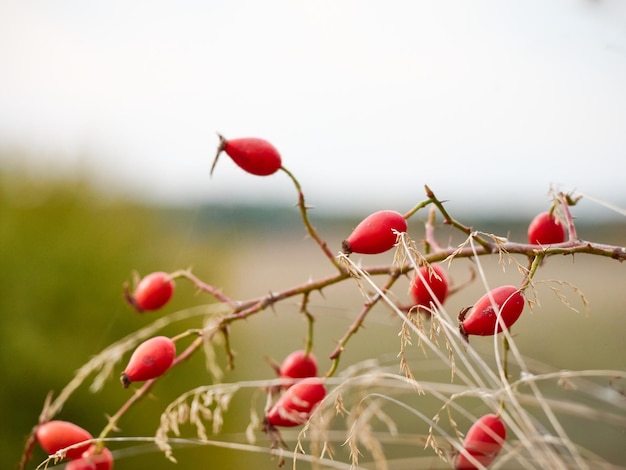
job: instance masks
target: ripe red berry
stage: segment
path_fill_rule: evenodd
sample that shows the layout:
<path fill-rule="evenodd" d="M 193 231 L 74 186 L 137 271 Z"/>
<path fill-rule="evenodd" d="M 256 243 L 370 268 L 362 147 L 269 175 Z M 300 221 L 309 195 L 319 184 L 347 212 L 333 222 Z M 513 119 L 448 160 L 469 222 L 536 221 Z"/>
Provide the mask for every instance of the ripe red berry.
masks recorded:
<path fill-rule="evenodd" d="M 318 371 L 318 367 L 316 359 L 312 353 L 307 354 L 305 350 L 298 350 L 289 354 L 283 361 L 279 368 L 279 374 L 281 378 L 290 379 L 299 379 L 316 376 Z"/>
<path fill-rule="evenodd" d="M 106 448 L 102 448 L 98 453 L 96 446 L 92 446 L 91 448 L 85 451 L 79 459 L 71 461 L 66 465 L 65 470 L 111 470 L 113 467 L 113 456 L 110 450 Z"/>
<path fill-rule="evenodd" d="M 175 359 L 176 351 L 174 342 L 170 338 L 163 336 L 158 336 L 147 340 L 140 344 L 132 354 L 127 366 L 121 376 L 121 381 L 125 388 L 129 386 L 131 382 L 137 382 L 149 380 L 163 375 L 170 367 Z"/>
<path fill-rule="evenodd" d="M 501 450 L 506 438 L 506 429 L 502 420 L 494 414 L 488 414 L 483 416 L 472 425 L 467 434 L 464 440 L 463 445 L 464 450 L 473 457 L 485 467 L 489 466 L 495 459 Z M 472 470 L 477 468 L 462 451 L 458 456 L 455 466 L 456 470 Z"/>
<path fill-rule="evenodd" d="M 461 333 L 465 336 L 472 335 L 487 336 L 502 332 L 502 323 L 508 328 L 514 324 L 521 314 L 524 308 L 525 300 L 519 289 L 514 286 L 506 285 L 494 289 L 480 298 L 476 304 L 467 311 L 462 311 L 459 317 Z M 498 315 L 500 315 L 500 321 L 498 321 Z M 492 304 L 492 297 L 495 304 Z"/>
<path fill-rule="evenodd" d="M 354 253 L 369 254 L 375 254 L 382 253 L 390 249 L 395 245 L 397 237 L 396 232 L 407 232 L 407 222 L 403 215 L 395 211 L 389 210 L 384 210 L 373 213 L 360 222 L 347 239 L 342 242 L 342 251 L 346 254 Z"/>
<path fill-rule="evenodd" d="M 305 423 L 309 418 L 317 405 L 323 400 L 326 395 L 326 390 L 321 380 L 317 378 L 310 377 L 303 379 L 287 389 L 281 397 L 276 402 L 268 412 L 266 416 L 266 421 L 269 425 L 274 426 L 293 427 Z"/>
<path fill-rule="evenodd" d="M 148 311 L 160 309 L 170 300 L 173 294 L 175 285 L 169 274 L 162 272 L 153 272 L 142 279 L 137 285 L 133 296 L 136 307 L 142 311 Z"/>
<path fill-rule="evenodd" d="M 448 290 L 448 280 L 445 271 L 441 265 L 437 264 L 431 264 L 432 271 L 426 266 L 420 267 L 413 280 L 410 290 L 412 296 L 415 304 L 423 311 L 428 312 L 430 308 L 431 303 L 435 303 L 433 297 L 426 286 L 428 286 L 439 303 L 443 304 L 447 296 Z"/>
<path fill-rule="evenodd" d="M 256 138 L 241 138 L 226 140 L 223 136 L 219 135 L 220 141 L 215 159 L 214 159 L 210 173 L 212 174 L 221 153 L 224 152 L 241 168 L 247 172 L 254 175 L 263 176 L 271 175 L 280 169 L 282 165 L 281 157 L 277 149 L 270 143 L 264 139 Z"/>
<path fill-rule="evenodd" d="M 53 454 L 70 446 L 92 439 L 92 435 L 87 431 L 81 427 L 71 422 L 59 420 L 52 420 L 37 427 L 35 434 L 38 441 L 42 448 L 49 454 Z M 67 451 L 66 457 L 70 459 L 74 459 L 78 458 L 92 445 L 90 441 L 85 444 Z"/>
<path fill-rule="evenodd" d="M 560 243 L 566 241 L 566 229 L 554 215 L 549 212 L 542 212 L 533 219 L 529 225 L 528 230 L 528 239 L 530 244 L 546 245 Z"/>

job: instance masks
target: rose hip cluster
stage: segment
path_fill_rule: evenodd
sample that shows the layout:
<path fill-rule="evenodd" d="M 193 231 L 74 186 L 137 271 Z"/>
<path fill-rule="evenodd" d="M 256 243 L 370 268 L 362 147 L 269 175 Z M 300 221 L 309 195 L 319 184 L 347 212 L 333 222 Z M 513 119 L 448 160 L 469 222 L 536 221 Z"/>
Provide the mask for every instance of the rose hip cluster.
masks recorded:
<path fill-rule="evenodd" d="M 289 386 L 267 413 L 265 420 L 266 426 L 295 426 L 306 421 L 314 408 L 327 394 L 321 380 L 313 378 L 317 373 L 317 364 L 312 355 L 308 355 L 303 351 L 296 351 L 287 357 L 277 371 L 282 378 L 298 379 L 295 383 Z M 524 308 L 525 302 L 522 288 L 510 285 L 503 285 L 488 292 L 471 307 L 463 310 L 459 315 L 459 331 L 467 341 L 469 335 L 488 336 L 500 333 L 505 328 L 510 328 L 520 316 Z M 399 234 L 406 232 L 408 227 L 406 217 L 394 210 L 381 210 L 370 215 L 361 221 L 342 243 L 342 251 L 347 256 L 353 253 L 369 255 L 384 253 L 396 245 Z M 464 451 L 459 455 L 455 465 L 457 469 L 475 469 L 474 460 L 485 466 L 489 466 L 501 450 L 506 434 L 504 425 L 498 416 L 490 414 L 482 417 L 470 429 L 463 444 Z M 272 145 L 261 139 L 250 138 L 227 140 L 220 136 L 220 143 L 211 172 L 221 152 L 227 153 L 239 167 L 252 174 L 265 176 L 275 173 L 282 165 L 280 156 Z M 443 305 L 449 293 L 449 281 L 444 268 L 438 263 L 419 267 L 412 279 L 409 292 L 418 311 L 428 315 L 436 308 Z M 544 245 L 564 242 L 566 238 L 565 229 L 551 211 L 537 215 L 528 228 L 528 239 L 531 244 Z"/>
<path fill-rule="evenodd" d="M 326 396 L 326 389 L 322 379 L 317 377 L 318 368 L 315 356 L 302 350 L 297 350 L 288 355 L 277 369 L 278 376 L 283 379 L 283 392 L 266 413 L 264 423 L 266 432 L 272 432 L 277 427 L 292 427 L 304 424 L 315 410 L 317 406 Z"/>
<path fill-rule="evenodd" d="M 520 316 L 524 307 L 524 299 L 521 289 L 514 286 L 506 285 L 494 289 L 487 293 L 472 307 L 461 311 L 459 318 L 459 329 L 465 340 L 470 335 L 488 336 L 500 333 L 504 327 L 509 329 Z M 378 254 L 388 250 L 395 246 L 398 233 L 406 232 L 407 226 L 405 218 L 396 211 L 379 211 L 365 218 L 342 244 L 344 253 Z M 444 269 L 438 263 L 433 265 L 420 267 L 414 276 L 410 290 L 415 304 L 420 311 L 427 313 L 431 312 L 436 303 L 443 304 L 448 294 L 448 280 Z"/>
<path fill-rule="evenodd" d="M 266 411 L 263 423 L 265 432 L 275 436 L 279 427 L 294 427 L 306 423 L 327 395 L 324 379 L 318 376 L 318 363 L 311 351 L 297 350 L 288 355 L 281 364 L 274 365 L 276 373 L 282 380 L 280 386 L 270 389 L 272 403 Z M 56 420 L 39 425 L 36 430 L 36 439 L 44 450 L 50 454 L 64 452 L 63 456 L 69 460 L 65 468 L 69 470 L 109 470 L 113 468 L 113 456 L 110 450 L 95 440 L 89 432 L 71 422 Z M 458 317 L 460 334 L 466 340 L 471 336 L 491 336 L 511 327 L 521 315 L 525 305 L 524 286 L 503 285 L 490 290 L 471 306 L 461 311 Z M 410 213 L 405 215 L 393 210 L 380 210 L 364 218 L 341 244 L 341 251 L 346 257 L 352 254 L 375 255 L 389 251 L 397 245 L 399 235 L 407 232 Z M 501 418 L 494 414 L 487 414 L 478 419 L 469 430 L 454 463 L 456 469 L 478 469 L 477 464 L 487 467 L 496 459 L 506 440 L 506 428 Z M 238 167 L 253 175 L 268 176 L 282 170 L 291 175 L 282 165 L 281 155 L 273 145 L 264 139 L 250 137 L 227 140 L 219 134 L 219 145 L 210 172 L 212 176 L 221 153 L 226 153 Z M 144 341 L 135 348 L 120 378 L 125 389 L 135 382 L 145 382 L 163 376 L 176 361 L 176 348 L 174 340 L 165 336 L 155 336 Z M 442 307 L 451 291 L 448 275 L 441 263 L 425 263 L 416 269 L 411 278 L 409 291 L 415 310 L 429 317 Z M 138 281 L 132 292 L 126 291 L 126 299 L 139 312 L 157 311 L 167 305 L 173 297 L 175 286 L 174 276 L 158 270 L 147 275 Z M 542 247 L 565 242 L 568 233 L 553 209 L 537 215 L 528 226 L 528 243 Z M 304 218 L 307 210 L 302 209 Z"/>

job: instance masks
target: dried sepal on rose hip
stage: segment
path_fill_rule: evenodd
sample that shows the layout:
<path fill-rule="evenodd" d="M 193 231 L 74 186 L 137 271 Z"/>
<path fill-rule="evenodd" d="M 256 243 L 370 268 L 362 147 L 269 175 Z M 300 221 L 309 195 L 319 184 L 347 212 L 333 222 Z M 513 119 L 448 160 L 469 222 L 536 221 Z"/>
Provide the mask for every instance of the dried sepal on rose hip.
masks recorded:
<path fill-rule="evenodd" d="M 445 269 L 439 264 L 431 264 L 430 267 L 426 266 L 421 266 L 416 273 L 411 284 L 410 291 L 414 304 L 422 312 L 429 313 L 431 308 L 431 304 L 435 304 L 435 298 L 442 305 L 447 297 L 449 284 Z"/>
<path fill-rule="evenodd" d="M 528 240 L 530 244 L 544 245 L 555 244 L 564 242 L 567 237 L 567 233 L 565 227 L 555 215 L 553 212 L 546 211 L 539 214 L 530 222 L 528 229 Z"/>
<path fill-rule="evenodd" d="M 464 451 L 459 454 L 455 463 L 455 470 L 471 470 L 479 468 L 469 459 L 468 454 L 470 455 L 486 468 L 496 459 L 502 448 L 506 438 L 506 428 L 504 423 L 499 417 L 494 414 L 487 414 L 478 419 L 470 428 L 464 440 L 463 445 Z"/>
<path fill-rule="evenodd" d="M 170 274 L 161 271 L 157 271 L 149 274 L 142 278 L 137 284 L 132 294 L 126 292 L 127 300 L 140 312 L 157 310 L 163 307 L 169 302 L 173 295 L 175 287 L 175 283 Z"/>
<path fill-rule="evenodd" d="M 212 165 L 210 173 L 212 175 L 219 157 L 223 151 L 241 168 L 248 173 L 259 176 L 267 176 L 272 174 L 279 170 L 282 165 L 282 159 L 277 149 L 269 142 L 260 138 L 251 137 L 231 139 L 227 140 L 223 136 L 218 134 L 220 141 L 215 158 Z"/>
<path fill-rule="evenodd" d="M 65 470 L 112 470 L 114 461 L 112 452 L 106 447 L 99 449 L 94 445 L 84 452 L 79 459 L 73 460 L 66 465 Z"/>
<path fill-rule="evenodd" d="M 266 415 L 265 420 L 266 429 L 274 427 L 294 427 L 305 423 L 310 417 L 318 405 L 326 397 L 326 389 L 321 379 L 310 377 L 297 382 L 286 390 L 269 410 Z"/>
<path fill-rule="evenodd" d="M 466 339 L 470 335 L 487 336 L 502 332 L 502 324 L 508 329 L 515 323 L 522 313 L 525 304 L 525 300 L 523 295 L 519 288 L 511 285 L 505 285 L 491 290 L 479 299 L 474 306 L 463 310 L 459 315 L 459 328 L 461 333 Z"/>
<path fill-rule="evenodd" d="M 69 459 L 78 459 L 92 445 L 90 441 L 93 437 L 90 433 L 81 427 L 71 422 L 60 420 L 53 420 L 38 426 L 35 432 L 36 439 L 45 452 L 51 455 L 61 450 L 80 443 L 85 442 L 85 444 L 68 450 L 65 455 Z"/>
<path fill-rule="evenodd" d="M 176 350 L 174 342 L 170 338 L 163 336 L 157 336 L 147 340 L 142 343 L 134 350 L 124 371 L 121 375 L 121 381 L 126 389 L 132 383 L 146 381 L 161 376 L 171 367 L 176 355 Z"/>
<path fill-rule="evenodd" d="M 368 254 L 378 254 L 387 251 L 395 246 L 397 238 L 397 232 L 402 233 L 407 231 L 407 222 L 403 215 L 398 212 L 391 210 L 383 210 L 371 214 L 359 223 L 348 237 L 342 243 L 342 250 L 347 256 L 351 253 Z"/>

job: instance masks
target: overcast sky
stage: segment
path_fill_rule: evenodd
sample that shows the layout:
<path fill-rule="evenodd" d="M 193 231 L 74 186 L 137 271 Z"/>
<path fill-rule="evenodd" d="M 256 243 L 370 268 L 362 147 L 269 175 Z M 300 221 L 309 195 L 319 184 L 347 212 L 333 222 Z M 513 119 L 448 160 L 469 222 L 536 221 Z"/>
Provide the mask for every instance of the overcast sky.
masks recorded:
<path fill-rule="evenodd" d="M 452 204 L 496 211 L 504 207 L 533 212 L 544 208 L 549 185 L 563 185 L 622 206 L 626 205 L 626 3 L 622 0 L 426 1 L 336 0 L 166 1 L 0 0 L 0 148 L 22 148 L 21 163 L 45 174 L 79 172 L 120 193 L 163 202 L 263 201 L 296 202 L 293 188 L 283 173 L 261 179 L 244 173 L 223 157 L 210 180 L 209 171 L 218 141 L 216 131 L 228 137 L 258 136 L 270 140 L 282 152 L 284 165 L 299 177 L 310 203 L 322 209 L 406 210 L 424 197 L 424 183 Z"/>

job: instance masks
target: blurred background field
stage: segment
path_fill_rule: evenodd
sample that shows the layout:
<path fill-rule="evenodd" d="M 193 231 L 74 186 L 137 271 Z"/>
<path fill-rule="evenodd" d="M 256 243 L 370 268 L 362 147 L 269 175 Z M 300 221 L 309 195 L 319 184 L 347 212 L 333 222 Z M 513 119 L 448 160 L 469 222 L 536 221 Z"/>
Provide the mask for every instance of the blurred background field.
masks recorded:
<path fill-rule="evenodd" d="M 0 362 L 4 385 L 0 389 L 0 459 L 3 468 L 11 468 L 18 462 L 26 435 L 35 424 L 48 391 L 57 392 L 71 379 L 74 371 L 104 347 L 165 313 L 214 301 L 180 281 L 173 302 L 162 312 L 138 315 L 125 304 L 121 285 L 130 280 L 134 269 L 142 275 L 155 270 L 173 271 L 190 266 L 198 277 L 223 289 L 230 296 L 241 300 L 274 292 L 332 273 L 333 268 L 304 233 L 296 207 L 287 206 L 199 206 L 184 208 L 147 206 L 97 193 L 86 181 L 36 180 L 16 171 L 0 174 Z M 518 347 L 540 372 L 542 365 L 555 369 L 624 369 L 626 353 L 625 339 L 626 272 L 623 265 L 611 259 L 583 255 L 549 259 L 536 279 L 561 279 L 582 290 L 590 305 L 587 312 L 573 289 L 561 289 L 578 313 L 565 307 L 546 286 L 538 287 L 540 306 L 524 314 L 514 331 Z M 285 302 L 231 328 L 232 345 L 237 354 L 235 371 L 226 372 L 224 382 L 264 379 L 273 375 L 263 356 L 280 359 L 293 349 L 302 347 L 307 326 L 295 303 Z M 276 462 L 264 455 L 192 445 L 174 448 L 178 465 L 171 464 L 152 446 L 134 442 L 110 446 L 116 453 L 115 468 L 189 469 L 209 466 L 223 469 L 276 468 Z M 182 391 L 211 382 L 201 353 L 166 377 L 146 400 L 121 419 L 119 436 L 153 436 L 161 410 Z M 323 372 L 331 363 L 326 359 L 364 301 L 354 282 L 347 282 L 313 297 L 310 310 L 316 317 L 315 349 Z M 400 321 L 382 306 L 372 312 L 363 329 L 350 341 L 340 363 L 340 370 L 367 358 L 376 358 L 397 372 Z M 74 421 L 96 434 L 129 395 L 114 375 L 101 393 L 92 394 L 83 386 L 67 404 L 58 418 Z M 579 441 L 617 466 L 626 463 L 626 431 L 604 423 L 563 416 L 563 423 L 574 441 Z M 576 220 L 581 238 L 626 246 L 626 224 L 620 218 L 599 223 Z M 324 210 L 310 212 L 313 221 L 334 251 L 363 214 L 341 218 L 325 215 Z M 454 215 L 475 228 L 522 241 L 528 220 Z M 244 442 L 243 434 L 249 421 L 250 394 L 237 395 L 227 415 L 223 438 Z M 411 442 L 387 447 L 388 458 L 398 460 L 394 468 L 403 468 L 401 461 L 426 455 L 427 466 L 437 468 L 443 464 L 420 444 Z M 417 380 L 449 380 L 448 372 L 432 367 L 433 361 L 415 347 L 408 353 Z M 512 264 L 503 272 L 495 257 L 481 259 L 490 282 L 515 281 L 520 277 Z M 471 304 L 484 290 L 477 281 L 450 298 L 446 306 L 451 313 Z M 427 424 L 390 407 L 401 432 L 408 436 L 426 432 Z M 469 278 L 470 261 L 460 260 L 449 267 L 452 281 L 461 284 Z M 433 399 L 406 396 L 406 401 L 428 415 L 442 404 Z M 576 392 L 545 383 L 545 392 L 555 399 L 571 397 Z M 165 335 L 200 326 L 199 320 L 190 319 L 166 328 Z M 408 229 L 418 241 L 423 235 L 419 213 Z M 391 254 L 362 259 L 364 264 L 389 262 Z M 489 355 L 490 341 L 477 338 L 472 344 Z M 393 291 L 406 301 L 408 282 L 402 281 Z M 45 456 L 38 448 L 28 468 L 34 468 Z M 338 459 L 346 458 L 341 438 L 335 443 Z M 440 226 L 444 245 L 452 232 Z M 268 443 L 259 431 L 259 445 Z M 186 429 L 187 437 L 196 437 L 191 429 Z"/>
<path fill-rule="evenodd" d="M 422 198 L 427 183 L 455 217 L 480 230 L 523 241 L 526 224 L 535 213 L 545 209 L 548 189 L 576 189 L 586 196 L 573 210 L 581 238 L 626 246 L 624 167 L 626 107 L 626 4 L 623 0 L 494 2 L 460 0 L 449 2 L 352 0 L 317 2 L 282 0 L 227 2 L 108 2 L 4 0 L 0 16 L 0 367 L 0 468 L 12 468 L 50 390 L 57 394 L 80 366 L 110 344 L 163 315 L 214 301 L 181 281 L 171 304 L 162 312 L 138 315 L 125 304 L 121 287 L 134 275 L 192 267 L 197 276 L 239 299 L 262 296 L 334 272 L 302 228 L 291 183 L 282 174 L 268 179 L 246 174 L 225 156 L 211 179 L 208 174 L 220 132 L 227 138 L 259 136 L 278 146 L 285 165 L 302 183 L 313 221 L 334 251 L 362 216 L 387 207 L 405 212 Z M 533 369 L 625 369 L 625 265 L 604 257 L 578 256 L 550 259 L 537 278 L 567 281 L 585 293 L 590 306 L 586 312 L 576 292 L 564 284 L 561 291 L 579 313 L 567 308 L 544 283 L 537 288 L 541 306 L 527 311 L 515 327 L 516 343 L 533 364 Z M 236 368 L 223 378 L 228 382 L 272 376 L 264 355 L 278 359 L 303 344 L 306 326 L 295 299 L 231 327 L 236 355 Z M 177 467 L 147 443 L 115 442 L 116 469 L 277 468 L 268 456 L 189 444 L 176 447 Z M 121 421 L 119 436 L 153 436 L 161 410 L 182 391 L 211 381 L 201 354 L 166 376 L 146 399 Z M 353 281 L 312 296 L 310 308 L 316 319 L 315 351 L 324 369 L 329 366 L 328 355 L 365 301 Z M 373 357 L 390 372 L 398 373 L 399 321 L 382 305 L 369 314 L 365 327 L 348 343 L 338 370 Z M 446 467 L 417 439 L 427 431 L 426 422 L 390 404 L 384 409 L 396 419 L 400 435 L 392 437 L 379 426 L 393 470 Z M 131 393 L 119 384 L 120 363 L 100 394 L 81 387 L 59 415 L 96 433 Z M 626 430 L 596 418 L 560 415 L 571 436 L 619 467 L 626 465 Z M 253 392 L 237 393 L 227 415 L 223 438 L 243 443 Z M 449 373 L 414 346 L 409 359 L 417 380 L 449 382 Z M 470 305 L 485 289 L 477 280 L 445 302 L 451 313 Z M 519 280 L 512 263 L 504 275 L 496 259 L 481 259 L 490 283 Z M 400 399 L 431 417 L 442 403 L 410 393 Z M 541 384 L 556 403 L 586 399 L 584 392 Z M 461 286 L 470 276 L 471 262 L 462 260 L 449 267 L 453 281 Z M 189 319 L 165 328 L 165 335 L 200 326 L 200 319 Z M 423 235 L 423 213 L 411 220 L 410 233 L 418 241 Z M 348 460 L 344 433 L 333 441 L 338 460 Z M 440 243 L 458 244 L 461 238 L 439 225 Z M 408 281 L 403 278 L 393 293 L 406 301 Z M 352 258 L 366 263 L 388 263 L 386 256 Z M 489 357 L 490 341 L 477 339 L 472 343 Z M 45 457 L 37 448 L 30 468 Z M 479 413 L 478 403 L 467 402 L 467 410 Z M 267 439 L 258 432 L 259 446 L 267 447 Z M 623 208 L 619 214 L 598 200 Z M 606 379 L 594 379 L 604 392 Z"/>

